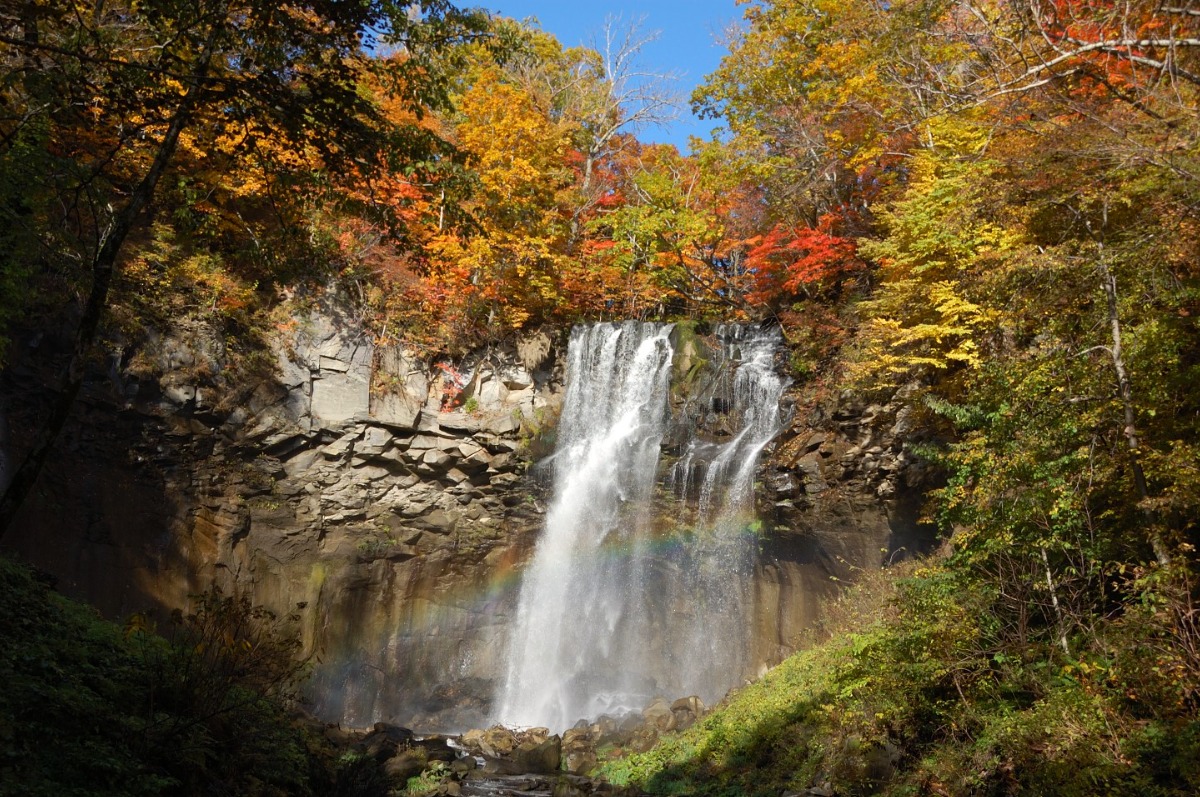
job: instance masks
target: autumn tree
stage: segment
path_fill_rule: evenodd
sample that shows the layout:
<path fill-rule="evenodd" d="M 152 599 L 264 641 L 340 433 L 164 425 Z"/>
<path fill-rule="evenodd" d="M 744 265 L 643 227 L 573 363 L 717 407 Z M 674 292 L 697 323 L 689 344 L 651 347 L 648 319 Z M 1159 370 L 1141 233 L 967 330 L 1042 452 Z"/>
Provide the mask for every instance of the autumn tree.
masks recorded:
<path fill-rule="evenodd" d="M 578 177 L 574 192 L 571 231 L 573 245 L 578 245 L 585 222 L 609 189 L 601 174 L 607 162 L 620 155 L 639 131 L 674 120 L 680 102 L 672 87 L 678 76 L 673 72 L 657 70 L 643 63 L 645 48 L 657 39 L 659 33 L 642 31 L 640 20 L 626 21 L 610 16 L 587 46 L 551 52 L 544 46 L 528 56 L 514 60 L 507 68 L 517 81 L 551 117 L 572 127 L 571 143 L 578 154 Z"/>
<path fill-rule="evenodd" d="M 839 0 L 810 0 L 798 3 L 763 2 L 746 8 L 746 26 L 732 36 L 729 55 L 692 97 L 693 108 L 702 115 L 722 118 L 728 125 L 732 148 L 764 185 L 771 207 L 785 225 L 803 221 L 814 228 L 822 214 L 852 212 L 863 216 L 885 186 L 903 174 L 903 158 L 918 136 L 920 120 L 938 111 L 957 92 L 960 42 L 938 26 L 950 2 L 878 2 L 850 3 Z"/>
<path fill-rule="evenodd" d="M 566 130 L 540 111 L 521 88 L 504 79 L 499 70 L 487 69 L 457 103 L 461 120 L 455 128 L 456 141 L 468 155 L 480 182 L 476 197 L 468 207 L 480 226 L 476 235 L 444 235 L 431 244 L 432 257 L 457 276 L 464 301 L 476 303 L 486 327 L 520 328 L 532 317 L 545 317 L 559 301 L 556 272 L 564 254 L 566 224 L 559 202 L 560 191 L 570 184 L 571 176 L 565 165 Z"/>
<path fill-rule="evenodd" d="M 671 145 L 633 146 L 616 166 L 614 188 L 621 201 L 599 209 L 589 224 L 589 232 L 607 244 L 593 256 L 616 266 L 624 276 L 625 292 L 620 304 L 628 315 L 652 310 L 705 315 L 728 313 L 743 315 L 748 308 L 745 296 L 750 281 L 732 209 L 751 204 L 744 194 L 747 189 L 722 163 L 722 147 L 707 143 L 695 155 L 683 156 Z"/>
<path fill-rule="evenodd" d="M 368 52 L 379 43 L 402 47 L 408 56 L 388 77 L 388 88 L 416 108 L 445 97 L 441 76 L 427 67 L 426 51 L 482 31 L 483 19 L 439 0 L 419 4 L 311 2 L 281 6 L 271 3 L 188 0 L 184 2 L 10 4 L 0 16 L 0 41 L 5 45 L 3 118 L 0 122 L 0 155 L 8 171 L 33 148 L 58 167 L 28 193 L 49 192 L 60 201 L 43 206 L 55 215 L 35 218 L 19 196 L 3 210 L 10 220 L 44 230 L 65 226 L 67 240 L 47 241 L 49 251 L 65 248 L 87 275 L 86 295 L 71 357 L 42 430 L 0 503 L 0 533 L 6 529 L 32 486 L 82 383 L 84 365 L 97 333 L 115 270 L 120 266 L 126 242 L 137 227 L 188 134 L 241 136 L 239 147 L 250 147 L 268 137 L 317 154 L 329 165 L 377 156 L 386 137 L 397 134 L 358 87 L 378 63 Z"/>

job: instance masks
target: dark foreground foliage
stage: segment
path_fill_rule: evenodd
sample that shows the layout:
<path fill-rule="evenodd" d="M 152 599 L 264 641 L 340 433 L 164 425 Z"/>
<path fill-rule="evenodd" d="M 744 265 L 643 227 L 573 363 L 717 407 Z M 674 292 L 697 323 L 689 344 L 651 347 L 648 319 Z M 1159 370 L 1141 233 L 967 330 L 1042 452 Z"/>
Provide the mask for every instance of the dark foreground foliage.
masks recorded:
<path fill-rule="evenodd" d="M 361 761 L 345 759 L 317 733 L 312 724 L 289 707 L 291 693 L 304 671 L 295 658 L 296 644 L 283 623 L 243 599 L 227 596 L 214 589 L 197 598 L 191 614 L 177 615 L 162 637 L 137 618 L 123 628 L 98 618 L 94 610 L 61 597 L 22 566 L 0 559 L 0 784 L 0 794 L 57 797 L 96 795 L 361 795 L 387 793 L 379 773 L 364 772 Z"/>

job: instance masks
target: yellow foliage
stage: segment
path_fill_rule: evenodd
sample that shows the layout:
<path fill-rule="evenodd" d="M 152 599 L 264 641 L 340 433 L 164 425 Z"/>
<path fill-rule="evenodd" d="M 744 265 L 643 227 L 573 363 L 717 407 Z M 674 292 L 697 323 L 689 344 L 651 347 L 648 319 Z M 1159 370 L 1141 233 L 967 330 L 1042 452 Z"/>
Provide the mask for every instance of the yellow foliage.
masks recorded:
<path fill-rule="evenodd" d="M 489 323 L 518 328 L 535 316 L 543 316 L 561 302 L 557 276 L 565 260 L 566 221 L 558 198 L 572 177 L 563 165 L 568 145 L 567 128 L 553 123 L 522 89 L 504 81 L 498 69 L 488 68 L 461 98 L 458 107 L 461 117 L 456 129 L 458 144 L 471 156 L 482 190 L 468 208 L 480 224 L 480 233 L 467 240 L 444 240 L 431 246 L 435 258 L 456 273 L 467 274 L 473 301 Z"/>
<path fill-rule="evenodd" d="M 925 152 L 913 159 L 912 180 L 906 195 L 879 215 L 888 233 L 882 241 L 866 243 L 859 250 L 880 265 L 881 286 L 871 301 L 862 304 L 868 318 L 859 331 L 857 353 L 849 372 L 854 382 L 895 385 L 917 376 L 962 368 L 973 369 L 981 364 L 981 340 L 998 322 L 1002 313 L 972 296 L 973 290 L 981 296 L 988 292 L 978 290 L 985 271 L 1022 244 L 1022 234 L 993 217 L 988 208 L 991 165 L 971 157 L 983 147 L 983 137 L 968 125 L 931 125 L 928 132 L 948 145 L 940 154 Z"/>

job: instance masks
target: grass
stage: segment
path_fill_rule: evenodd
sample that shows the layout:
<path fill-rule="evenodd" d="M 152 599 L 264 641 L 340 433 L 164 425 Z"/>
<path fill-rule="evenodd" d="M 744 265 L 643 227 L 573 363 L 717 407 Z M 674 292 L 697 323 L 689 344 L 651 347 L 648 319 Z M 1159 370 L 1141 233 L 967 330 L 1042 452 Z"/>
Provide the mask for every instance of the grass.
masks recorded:
<path fill-rule="evenodd" d="M 828 784 L 838 795 L 1108 795 L 1178 797 L 1200 793 L 1200 726 L 1194 706 L 1147 698 L 1130 700 L 1130 683 L 1156 679 L 1153 667 L 1124 672 L 1110 659 L 1115 649 L 1145 649 L 1144 623 L 1112 622 L 1076 660 L 1055 659 L 1053 642 L 1009 656 L 997 648 L 986 592 L 970 589 L 935 562 L 912 563 L 870 575 L 836 602 L 808 647 L 730 697 L 692 729 L 666 737 L 650 751 L 605 763 L 602 774 L 618 785 L 636 785 L 655 795 L 771 795 Z M 1158 685 L 1170 690 L 1169 674 Z"/>

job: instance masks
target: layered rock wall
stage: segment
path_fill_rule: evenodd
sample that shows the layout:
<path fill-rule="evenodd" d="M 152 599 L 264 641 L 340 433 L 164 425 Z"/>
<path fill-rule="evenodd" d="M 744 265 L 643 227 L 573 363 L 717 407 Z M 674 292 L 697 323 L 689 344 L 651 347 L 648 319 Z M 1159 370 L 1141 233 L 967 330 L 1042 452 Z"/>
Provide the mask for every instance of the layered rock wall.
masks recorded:
<path fill-rule="evenodd" d="M 298 628 L 315 668 L 310 690 L 317 715 L 361 727 L 383 719 L 430 730 L 458 729 L 482 723 L 499 673 L 520 573 L 541 528 L 545 497 L 532 462 L 552 450 L 554 422 L 563 398 L 562 339 L 540 332 L 438 368 L 398 348 L 376 348 L 335 306 L 299 315 L 275 340 L 267 358 L 234 368 L 221 340 L 201 325 L 186 325 L 113 349 L 109 360 L 94 371 L 51 464 L 5 546 L 58 577 L 63 590 L 90 600 L 111 616 L 179 606 L 211 584 L 248 593 Z M 801 414 L 760 470 L 761 553 L 755 575 L 754 660 L 763 666 L 779 659 L 819 615 L 821 603 L 860 567 L 874 567 L 919 540 L 914 498 L 924 475 L 908 453 L 903 402 L 864 409 L 848 398 Z M 12 453 L 18 455 L 41 419 L 40 399 L 69 340 L 41 333 L 26 338 L 3 379 Z M 700 392 L 675 401 L 676 426 L 698 424 L 717 436 L 728 432 L 720 394 Z M 703 340 L 693 340 L 677 362 L 680 378 L 706 379 Z"/>
<path fill-rule="evenodd" d="M 167 336 L 150 336 L 134 353 L 115 351 L 107 374 L 92 379 L 54 459 L 7 545 L 59 578 L 62 589 L 90 599 L 111 615 L 187 605 L 187 598 L 213 584 L 243 592 L 298 626 L 315 670 L 311 691 L 317 713 L 355 726 L 395 718 L 455 724 L 455 712 L 483 712 L 502 650 L 503 629 L 513 596 L 513 574 L 535 540 L 543 509 L 539 486 L 525 474 L 529 454 L 559 411 L 562 377 L 553 341 L 539 333 L 438 370 L 397 348 L 379 349 L 329 308 L 303 316 L 277 340 L 261 377 L 230 382 L 225 348 L 203 327 L 179 328 Z M 53 359 L 55 341 L 39 338 L 35 355 L 9 372 L 7 389 L 16 450 L 38 421 L 39 358 Z"/>

